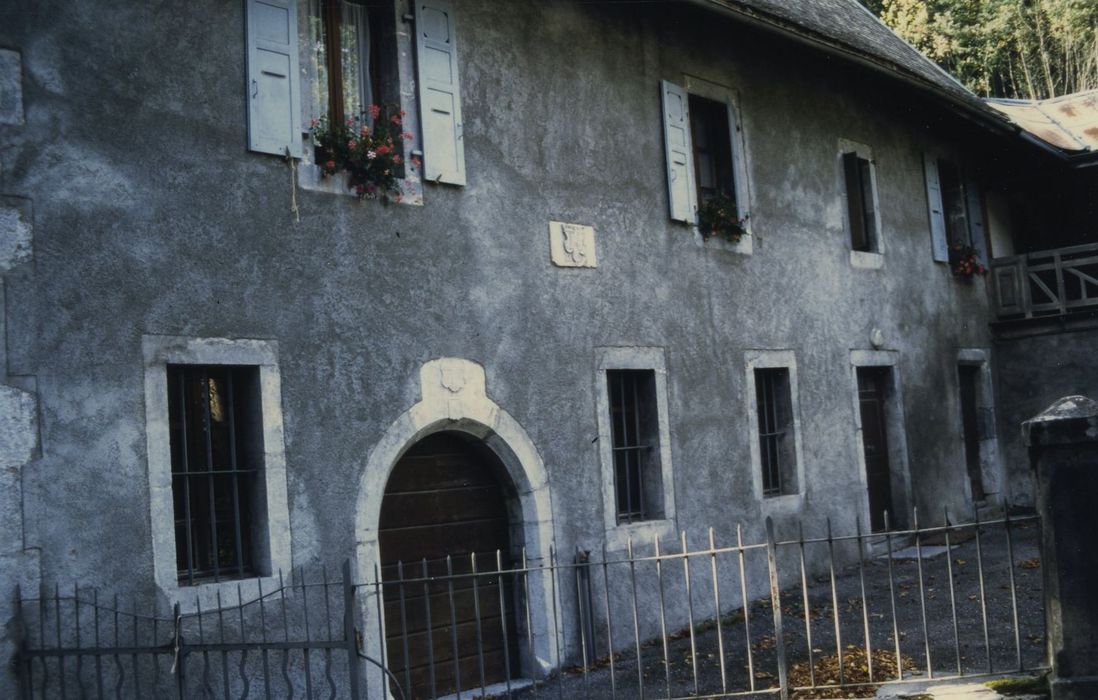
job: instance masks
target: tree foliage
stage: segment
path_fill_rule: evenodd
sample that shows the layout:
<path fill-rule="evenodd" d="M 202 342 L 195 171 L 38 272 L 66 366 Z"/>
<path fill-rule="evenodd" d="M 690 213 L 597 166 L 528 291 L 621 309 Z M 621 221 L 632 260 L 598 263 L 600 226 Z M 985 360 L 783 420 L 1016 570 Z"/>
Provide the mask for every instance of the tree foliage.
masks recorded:
<path fill-rule="evenodd" d="M 985 96 L 1040 99 L 1098 88 L 1098 0 L 864 0 L 869 8 L 897 33 L 975 92 Z"/>

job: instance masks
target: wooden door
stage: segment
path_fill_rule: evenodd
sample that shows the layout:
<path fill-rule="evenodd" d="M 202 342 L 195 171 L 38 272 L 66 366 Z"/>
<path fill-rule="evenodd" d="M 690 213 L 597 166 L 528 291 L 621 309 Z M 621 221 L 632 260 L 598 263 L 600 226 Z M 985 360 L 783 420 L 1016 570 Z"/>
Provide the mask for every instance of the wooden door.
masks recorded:
<path fill-rule="evenodd" d="M 517 654 L 512 595 L 513 576 L 476 576 L 475 596 L 473 577 L 471 554 L 475 553 L 477 572 L 497 571 L 496 552 L 500 552 L 504 571 L 511 567 L 508 517 L 505 498 L 496 476 L 503 470 L 490 450 L 455 434 L 440 433 L 425 438 L 406 453 L 395 466 L 387 484 L 380 517 L 379 532 L 384 593 L 387 663 L 409 698 L 426 698 L 454 693 L 459 685 L 464 692 L 480 687 L 482 681 L 489 684 L 506 680 L 508 657 L 513 677 Z M 425 565 L 428 576 L 446 576 L 449 570 L 459 577 L 429 583 L 399 584 L 398 562 L 402 562 L 404 579 L 423 578 Z"/>
<path fill-rule="evenodd" d="M 875 532 L 885 530 L 885 511 L 892 517 L 894 513 L 891 494 L 891 477 L 885 413 L 885 402 L 891 373 L 888 368 L 858 368 L 857 375 L 863 446 L 867 475 L 867 482 L 871 529 Z"/>
<path fill-rule="evenodd" d="M 980 367 L 971 365 L 960 365 L 958 368 L 962 417 L 963 439 L 966 467 L 971 487 L 972 500 L 983 500 L 985 496 L 980 461 L 980 438 L 978 428 L 977 385 Z"/>

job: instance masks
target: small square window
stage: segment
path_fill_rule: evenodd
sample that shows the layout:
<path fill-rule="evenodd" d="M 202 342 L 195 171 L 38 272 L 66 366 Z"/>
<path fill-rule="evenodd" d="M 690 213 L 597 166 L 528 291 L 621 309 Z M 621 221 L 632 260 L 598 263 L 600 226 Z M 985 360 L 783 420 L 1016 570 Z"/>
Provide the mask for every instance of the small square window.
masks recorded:
<path fill-rule="evenodd" d="M 879 236 L 875 206 L 874 183 L 871 163 L 869 159 L 861 156 L 856 152 L 847 152 L 842 155 L 846 189 L 847 208 L 852 250 L 863 252 L 879 252 Z"/>
<path fill-rule="evenodd" d="M 762 480 L 762 493 L 765 498 L 798 493 L 796 440 L 794 426 L 790 372 L 787 367 L 754 369 L 759 457 Z"/>
<path fill-rule="evenodd" d="M 167 365 L 169 436 L 177 570 L 180 586 L 207 582 L 256 576 L 257 560 L 253 543 L 263 538 L 266 532 L 254 533 L 259 515 L 266 510 L 263 487 L 263 440 L 258 367 L 220 365 Z"/>
<path fill-rule="evenodd" d="M 651 370 L 606 370 L 613 457 L 616 516 L 618 524 L 663 518 L 662 470 L 660 460 L 659 422 L 657 406 L 655 372 Z"/>

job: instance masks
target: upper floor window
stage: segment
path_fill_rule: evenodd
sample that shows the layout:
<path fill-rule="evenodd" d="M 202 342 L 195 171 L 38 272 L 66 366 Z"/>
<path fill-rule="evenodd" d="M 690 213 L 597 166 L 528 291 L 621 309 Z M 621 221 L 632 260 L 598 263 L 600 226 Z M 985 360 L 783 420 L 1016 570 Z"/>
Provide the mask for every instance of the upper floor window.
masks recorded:
<path fill-rule="evenodd" d="M 316 77 L 312 86 L 314 104 L 325 111 L 331 123 L 341 124 L 348 118 L 360 117 L 366 114 L 369 106 L 394 98 L 384 94 L 381 88 L 381 75 L 383 68 L 390 71 L 394 68 L 392 57 L 382 47 L 384 34 L 383 29 L 392 25 L 392 16 L 382 3 L 374 2 L 369 6 L 363 2 L 352 2 L 348 0 L 309 0 L 310 44 Z"/>
<path fill-rule="evenodd" d="M 665 81 L 661 84 L 665 149 L 671 219 L 697 225 L 707 226 L 706 220 L 718 224 L 717 229 L 701 231 L 704 236 L 730 225 L 735 234 L 733 240 L 747 233 L 746 170 L 731 89 L 689 76 L 685 87 Z"/>
<path fill-rule="evenodd" d="M 874 183 L 870 159 L 861 156 L 856 152 L 847 152 L 842 155 L 845 182 L 849 229 L 852 250 L 864 252 L 878 252 L 878 234 L 876 220 L 875 193 Z"/>
<path fill-rule="evenodd" d="M 406 18 L 397 12 L 397 0 L 299 0 L 287 0 L 245 0 L 247 29 L 248 133 L 250 150 L 284 156 L 303 157 L 303 124 L 326 116 L 332 124 L 367 113 L 371 104 L 409 115 L 405 122 L 414 135 L 410 156 L 422 157 L 422 180 L 465 185 L 465 174 L 457 24 L 451 0 L 415 0 L 409 24 L 415 31 L 397 32 L 397 22 Z M 301 48 L 309 71 L 305 94 L 310 95 L 312 106 L 304 111 L 300 76 Z"/>
<path fill-rule="evenodd" d="M 696 205 L 698 209 L 721 194 L 736 201 L 730 128 L 728 117 L 728 106 L 714 100 L 691 94 L 688 101 L 690 118 L 695 178 L 697 184 Z"/>
<path fill-rule="evenodd" d="M 986 265 L 988 261 L 988 247 L 985 231 L 982 193 L 976 179 L 955 161 L 926 154 L 923 159 L 934 261 L 948 262 L 952 254 L 964 247 L 973 249 L 980 263 Z"/>

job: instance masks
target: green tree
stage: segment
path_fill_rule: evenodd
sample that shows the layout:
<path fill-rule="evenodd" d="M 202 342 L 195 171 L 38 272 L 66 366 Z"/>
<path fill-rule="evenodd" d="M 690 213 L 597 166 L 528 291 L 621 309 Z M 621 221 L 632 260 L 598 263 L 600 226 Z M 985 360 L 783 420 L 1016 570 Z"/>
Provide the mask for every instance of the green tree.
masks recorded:
<path fill-rule="evenodd" d="M 1098 88 L 1098 0 L 866 0 L 867 6 L 898 34 L 978 94 L 988 96 L 1039 99 Z"/>

